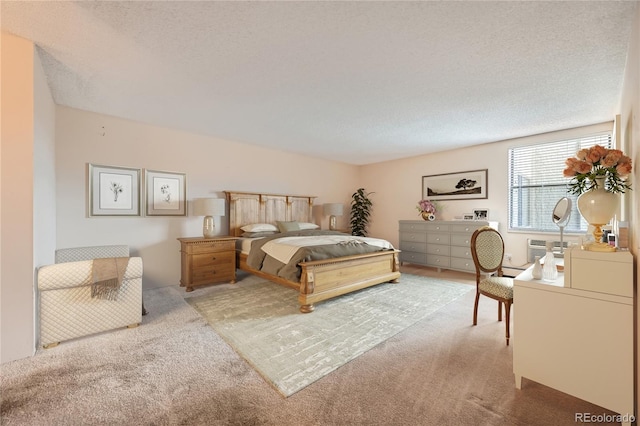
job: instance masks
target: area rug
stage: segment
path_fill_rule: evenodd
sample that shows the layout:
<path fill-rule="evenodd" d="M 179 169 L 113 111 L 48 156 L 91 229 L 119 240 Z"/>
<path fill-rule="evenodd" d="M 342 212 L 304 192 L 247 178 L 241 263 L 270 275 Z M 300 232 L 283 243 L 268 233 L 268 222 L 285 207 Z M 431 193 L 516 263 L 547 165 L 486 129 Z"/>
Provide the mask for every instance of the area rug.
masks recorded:
<path fill-rule="evenodd" d="M 236 284 L 214 289 L 206 295 L 186 298 L 187 302 L 201 314 L 215 331 L 284 396 L 288 397 L 441 308 L 471 290 L 473 286 L 403 273 L 399 284 L 385 283 L 316 304 L 314 313 L 304 314 L 299 312 L 296 291 L 254 276 L 247 277 Z"/>

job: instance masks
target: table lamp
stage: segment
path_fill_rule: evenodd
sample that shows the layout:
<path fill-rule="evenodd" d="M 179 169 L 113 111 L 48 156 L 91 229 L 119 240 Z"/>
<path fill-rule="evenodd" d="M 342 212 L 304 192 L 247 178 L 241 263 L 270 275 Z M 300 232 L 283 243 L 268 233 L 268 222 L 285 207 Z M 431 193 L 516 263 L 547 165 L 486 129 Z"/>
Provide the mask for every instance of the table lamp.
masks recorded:
<path fill-rule="evenodd" d="M 329 225 L 330 230 L 336 230 L 336 216 L 343 216 L 343 204 L 339 203 L 324 203 L 323 206 L 323 213 L 325 216 L 328 215 L 330 216 Z"/>
<path fill-rule="evenodd" d="M 215 225 L 213 216 L 225 216 L 225 200 L 220 198 L 196 198 L 194 201 L 194 215 L 204 216 L 203 227 L 203 236 L 206 238 L 211 238 L 215 237 Z"/>

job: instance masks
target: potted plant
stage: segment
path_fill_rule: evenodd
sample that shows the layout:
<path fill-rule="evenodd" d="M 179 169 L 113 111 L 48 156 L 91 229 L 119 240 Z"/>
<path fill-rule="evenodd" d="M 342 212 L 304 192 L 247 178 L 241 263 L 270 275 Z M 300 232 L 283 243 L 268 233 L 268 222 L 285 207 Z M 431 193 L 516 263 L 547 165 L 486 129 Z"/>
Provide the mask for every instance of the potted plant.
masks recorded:
<path fill-rule="evenodd" d="M 366 192 L 364 188 L 360 188 L 352 194 L 350 221 L 352 235 L 357 236 L 366 236 L 367 231 L 366 229 L 368 225 L 372 207 L 372 203 L 368 196 L 374 193 L 370 192 Z"/>

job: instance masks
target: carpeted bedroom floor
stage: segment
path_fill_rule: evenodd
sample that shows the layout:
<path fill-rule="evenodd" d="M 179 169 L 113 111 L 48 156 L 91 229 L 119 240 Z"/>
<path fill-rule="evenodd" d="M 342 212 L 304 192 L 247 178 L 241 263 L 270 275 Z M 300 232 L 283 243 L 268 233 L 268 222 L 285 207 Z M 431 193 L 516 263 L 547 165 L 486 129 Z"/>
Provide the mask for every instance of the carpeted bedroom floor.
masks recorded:
<path fill-rule="evenodd" d="M 228 345 L 184 299 L 190 295 L 206 293 L 206 287 L 187 294 L 178 286 L 145 291 L 145 304 L 149 312 L 142 327 L 114 331 L 65 343 L 30 358 L 1 365 L 1 425 L 284 425 L 574 425 L 576 413 L 611 413 L 601 408 L 525 379 L 522 390 L 515 390 L 512 368 L 512 348 L 505 345 L 503 324 L 496 321 L 496 303 L 488 299 L 481 299 L 478 326 L 471 326 L 474 292 L 469 292 L 288 398 L 283 397 Z M 431 274 L 468 285 L 474 277 L 466 274 L 437 273 L 428 269 L 403 267 L 403 272 Z"/>

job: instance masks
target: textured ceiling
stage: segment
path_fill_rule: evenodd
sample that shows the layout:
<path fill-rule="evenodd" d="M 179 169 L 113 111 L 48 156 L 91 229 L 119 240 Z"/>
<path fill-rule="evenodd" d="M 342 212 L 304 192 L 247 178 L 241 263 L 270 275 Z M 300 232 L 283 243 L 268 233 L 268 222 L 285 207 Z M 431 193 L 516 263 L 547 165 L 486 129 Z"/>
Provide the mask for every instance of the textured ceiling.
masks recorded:
<path fill-rule="evenodd" d="M 372 2 L 55 2 L 1 1 L 1 29 L 33 41 L 37 45 L 51 90 L 57 104 L 212 136 L 356 164 L 365 164 L 613 120 L 617 112 L 635 1 L 574 2 L 490 2 L 486 1 Z"/>

